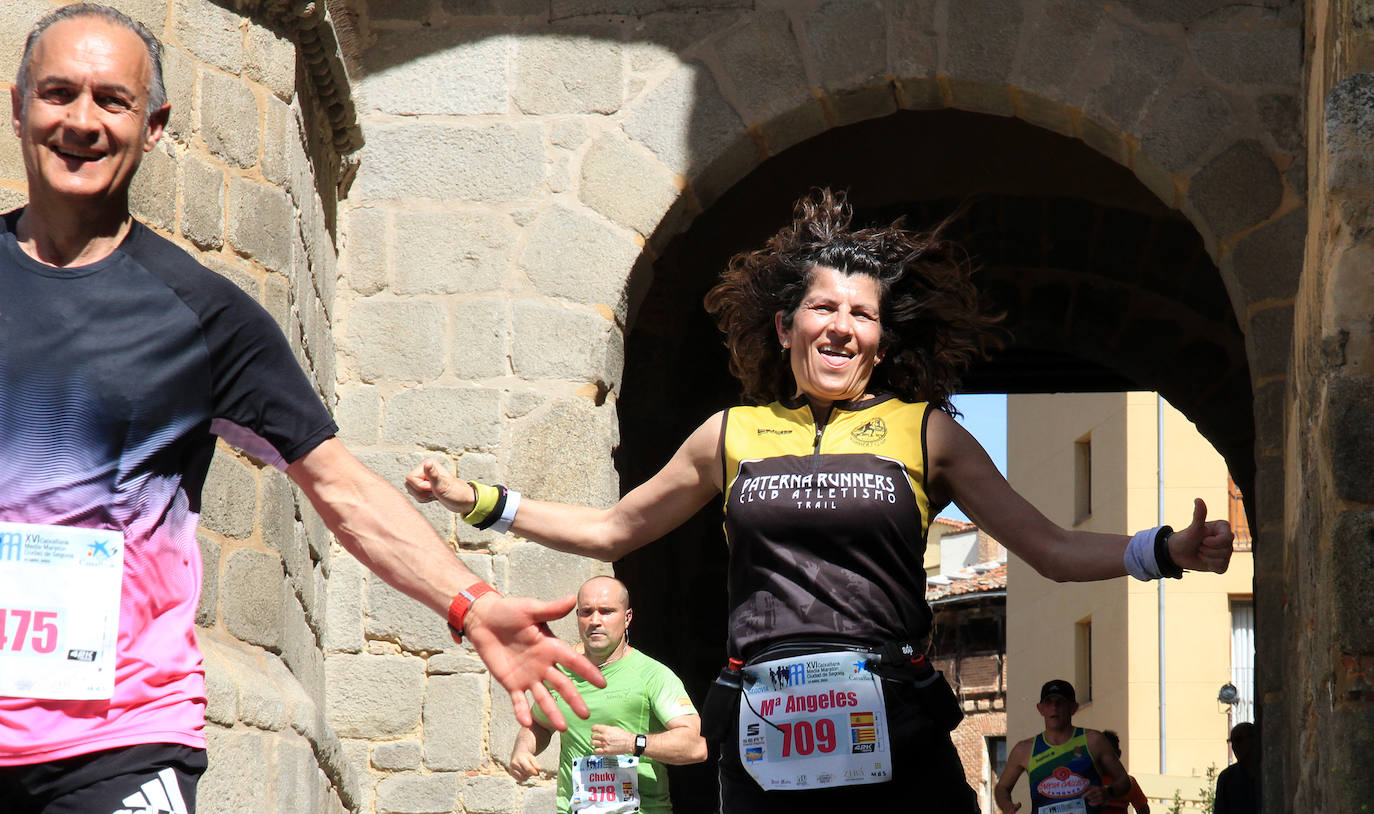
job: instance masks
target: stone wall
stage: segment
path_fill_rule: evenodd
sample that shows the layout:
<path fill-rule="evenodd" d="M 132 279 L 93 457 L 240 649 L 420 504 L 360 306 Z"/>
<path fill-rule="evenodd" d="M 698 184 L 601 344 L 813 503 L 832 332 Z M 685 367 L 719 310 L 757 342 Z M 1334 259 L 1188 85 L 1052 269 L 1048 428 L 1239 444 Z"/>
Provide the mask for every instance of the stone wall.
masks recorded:
<path fill-rule="evenodd" d="M 332 165 L 317 169 L 323 151 L 308 122 L 322 117 L 306 84 L 297 82 L 297 45 L 265 27 L 204 0 L 117 0 L 113 4 L 150 28 L 164 43 L 164 75 L 173 112 L 164 139 L 145 159 L 132 188 L 135 215 L 259 300 L 279 323 L 322 395 L 333 402 L 335 355 L 330 304 L 337 271 L 334 238 L 326 226 L 326 210 L 334 201 L 319 196 L 317 180 L 334 176 Z M 197 616 L 209 687 L 207 717 L 211 764 L 201 786 L 201 811 L 337 812 L 354 803 L 358 791 L 324 715 L 324 611 L 331 560 L 331 538 L 283 475 L 222 445 L 213 462 L 203 501 L 200 539 L 206 578 Z M 0 72 L 13 80 L 27 32 L 40 17 L 59 5 L 39 0 L 15 0 L 0 15 Z M 24 203 L 24 172 L 16 138 L 0 137 L 0 205 L 7 209 Z"/>
<path fill-rule="evenodd" d="M 167 140 L 147 158 L 134 187 L 139 216 L 259 298 L 284 328 L 359 457 L 394 483 L 427 453 L 445 457 L 465 476 L 504 482 L 537 497 L 607 505 L 621 489 L 612 461 L 626 339 L 663 247 L 733 186 L 768 182 L 764 162 L 829 130 L 898 111 L 953 108 L 1018 119 L 1085 143 L 1122 166 L 1194 225 L 1218 268 L 1245 339 L 1254 399 L 1256 560 L 1262 662 L 1301 641 L 1304 659 L 1262 674 L 1267 762 L 1290 786 L 1270 810 L 1350 810 L 1370 789 L 1339 796 L 1326 778 L 1334 767 L 1346 789 L 1361 788 L 1351 746 L 1367 736 L 1367 623 L 1365 569 L 1337 566 L 1369 557 L 1371 358 L 1367 220 L 1374 181 L 1368 175 L 1370 12 L 1364 0 L 1250 3 L 1156 0 L 959 3 L 952 0 L 696 0 L 426 0 L 329 4 L 357 34 L 345 43 L 352 86 L 321 4 L 272 0 L 127 0 L 117 3 L 163 36 L 173 114 Z M 284 477 L 226 449 L 216 457 L 204 504 L 205 591 L 199 617 L 210 685 L 211 768 L 201 788 L 206 811 L 549 811 L 549 782 L 516 785 L 502 771 L 514 733 L 508 703 L 470 651 L 453 647 L 438 619 L 384 586 L 339 551 Z M 505 591 L 549 597 L 567 593 L 601 567 L 467 527 L 432 506 L 425 512 L 477 573 Z M 0 68 L 12 74 L 25 31 L 52 3 L 14 0 L 0 16 Z M 0 137 L 0 205 L 23 203 L 23 175 L 14 139 Z"/>

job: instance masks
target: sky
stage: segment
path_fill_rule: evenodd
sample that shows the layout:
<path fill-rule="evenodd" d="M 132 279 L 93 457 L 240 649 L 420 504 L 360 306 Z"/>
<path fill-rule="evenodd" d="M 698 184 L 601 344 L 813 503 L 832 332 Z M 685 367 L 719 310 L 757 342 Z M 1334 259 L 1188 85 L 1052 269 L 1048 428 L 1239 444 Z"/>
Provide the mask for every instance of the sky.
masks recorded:
<path fill-rule="evenodd" d="M 983 446 L 1004 476 L 1007 472 L 1006 459 L 1006 394 L 966 394 L 953 397 L 954 406 L 965 415 L 957 419 Z M 969 519 L 952 503 L 941 512 L 939 516 L 964 521 Z"/>

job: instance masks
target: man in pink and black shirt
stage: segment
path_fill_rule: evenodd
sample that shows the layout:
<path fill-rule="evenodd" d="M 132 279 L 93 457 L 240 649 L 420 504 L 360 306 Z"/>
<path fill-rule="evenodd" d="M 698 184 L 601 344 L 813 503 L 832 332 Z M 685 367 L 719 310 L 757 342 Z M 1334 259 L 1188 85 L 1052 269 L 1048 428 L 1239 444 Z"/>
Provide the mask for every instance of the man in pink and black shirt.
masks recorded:
<path fill-rule="evenodd" d="M 561 723 L 544 678 L 566 699 L 577 695 L 556 662 L 600 683 L 599 672 L 541 625 L 570 611 L 573 598 L 549 603 L 502 597 L 477 580 L 400 493 L 362 466 L 334 436 L 337 429 L 270 316 L 253 299 L 129 216 L 128 187 L 142 156 L 157 143 L 168 117 L 157 40 L 140 25 L 106 7 L 82 5 L 57 10 L 40 21 L 28 39 L 12 98 L 12 121 L 25 161 L 30 203 L 0 219 L 0 796 L 10 812 L 194 811 L 195 782 L 204 768 L 205 682 L 193 627 L 203 568 L 195 535 L 203 487 L 217 436 L 282 470 L 300 487 L 344 547 L 388 582 L 441 614 L 476 646 L 495 678 L 510 691 L 522 724 L 531 723 L 524 690 Z"/>

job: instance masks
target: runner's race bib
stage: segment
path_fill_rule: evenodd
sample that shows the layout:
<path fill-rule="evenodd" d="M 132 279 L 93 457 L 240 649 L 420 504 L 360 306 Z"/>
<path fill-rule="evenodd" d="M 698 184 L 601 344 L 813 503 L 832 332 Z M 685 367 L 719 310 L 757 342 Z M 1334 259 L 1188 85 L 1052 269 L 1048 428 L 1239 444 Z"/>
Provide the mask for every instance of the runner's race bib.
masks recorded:
<path fill-rule="evenodd" d="M 68 527 L 0 522 L 0 695 L 44 699 L 108 699 L 113 695 L 124 545 L 120 532 Z"/>
<path fill-rule="evenodd" d="M 1038 814 L 1086 814 L 1087 809 L 1085 801 L 1080 797 L 1075 799 L 1063 801 L 1041 806 L 1038 811 Z"/>
<path fill-rule="evenodd" d="M 638 791 L 638 772 L 639 758 L 631 755 L 595 755 L 575 758 L 572 765 L 572 794 L 569 807 L 574 814 L 626 814 L 640 811 L 640 799 Z"/>
<path fill-rule="evenodd" d="M 750 665 L 743 668 L 743 692 L 739 715 L 739 752 L 742 765 L 764 790 L 802 789 L 887 782 L 892 777 L 891 755 L 881 680 L 867 670 L 865 653 L 843 651 L 807 655 Z"/>

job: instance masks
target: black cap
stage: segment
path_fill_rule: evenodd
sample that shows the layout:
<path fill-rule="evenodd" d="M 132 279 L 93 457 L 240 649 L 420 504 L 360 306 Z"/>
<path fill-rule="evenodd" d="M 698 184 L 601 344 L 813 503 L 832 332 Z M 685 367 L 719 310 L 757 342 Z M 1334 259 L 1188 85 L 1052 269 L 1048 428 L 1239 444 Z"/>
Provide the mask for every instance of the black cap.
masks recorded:
<path fill-rule="evenodd" d="M 1047 682 L 1043 685 L 1040 694 L 1040 701 L 1042 702 L 1053 696 L 1058 696 L 1062 697 L 1068 701 L 1076 703 L 1076 696 L 1074 688 L 1068 681 L 1060 679 L 1055 679 Z"/>

